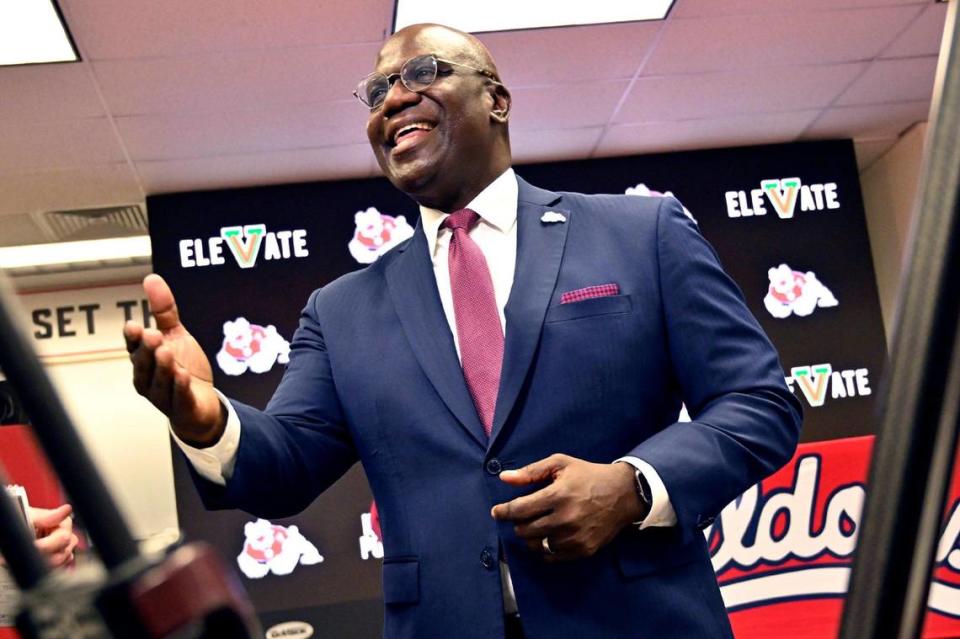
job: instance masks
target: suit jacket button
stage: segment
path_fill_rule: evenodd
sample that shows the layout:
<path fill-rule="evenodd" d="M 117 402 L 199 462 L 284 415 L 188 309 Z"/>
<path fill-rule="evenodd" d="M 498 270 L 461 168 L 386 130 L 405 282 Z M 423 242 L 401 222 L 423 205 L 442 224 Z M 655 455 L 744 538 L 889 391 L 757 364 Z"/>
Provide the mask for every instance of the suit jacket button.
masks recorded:
<path fill-rule="evenodd" d="M 502 469 L 501 463 L 496 458 L 489 460 L 486 464 L 486 471 L 491 475 L 499 475 Z"/>
<path fill-rule="evenodd" d="M 480 555 L 480 560 L 483 567 L 491 571 L 496 565 L 496 560 L 493 554 L 489 548 L 484 548 Z"/>

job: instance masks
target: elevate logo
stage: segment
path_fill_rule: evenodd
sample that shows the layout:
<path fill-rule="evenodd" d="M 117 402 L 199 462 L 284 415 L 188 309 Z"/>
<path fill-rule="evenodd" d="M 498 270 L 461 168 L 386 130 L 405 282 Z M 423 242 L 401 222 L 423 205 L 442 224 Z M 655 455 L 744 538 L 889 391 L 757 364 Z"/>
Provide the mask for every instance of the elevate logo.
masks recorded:
<path fill-rule="evenodd" d="M 797 385 L 811 407 L 821 407 L 824 403 L 829 389 L 832 399 L 868 396 L 873 393 L 869 385 L 869 370 L 865 368 L 838 370 L 834 371 L 830 363 L 810 365 L 791 368 L 791 374 L 785 381 L 792 392 Z"/>
<path fill-rule="evenodd" d="M 224 242 L 240 268 L 251 268 L 255 266 L 262 248 L 265 261 L 307 257 L 309 253 L 306 247 L 306 230 L 302 229 L 267 232 L 265 223 L 251 225 L 222 227 L 218 237 L 185 239 L 179 241 L 180 260 L 182 268 L 224 265 L 223 247 Z"/>
<path fill-rule="evenodd" d="M 837 198 L 837 183 L 814 184 L 804 185 L 799 177 L 791 178 L 765 179 L 761 181 L 761 188 L 749 190 L 749 199 L 746 191 L 727 191 L 725 195 L 728 217 L 735 218 L 767 215 L 766 204 L 768 202 L 780 219 L 792 219 L 799 199 L 800 211 L 821 211 L 827 209 L 840 209 L 840 204 Z"/>

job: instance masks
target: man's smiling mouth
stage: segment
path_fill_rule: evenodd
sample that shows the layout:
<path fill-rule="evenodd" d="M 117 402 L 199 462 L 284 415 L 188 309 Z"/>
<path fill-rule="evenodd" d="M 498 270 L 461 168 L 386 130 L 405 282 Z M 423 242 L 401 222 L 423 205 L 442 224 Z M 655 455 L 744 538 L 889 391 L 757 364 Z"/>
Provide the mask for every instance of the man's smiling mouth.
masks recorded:
<path fill-rule="evenodd" d="M 403 126 L 398 129 L 394 135 L 392 141 L 394 145 L 398 144 L 401 138 L 407 135 L 415 133 L 418 131 L 423 131 L 430 132 L 434 127 L 434 125 L 430 123 L 422 121 L 418 121 Z"/>
<path fill-rule="evenodd" d="M 435 125 L 425 121 L 416 121 L 404 125 L 398 128 L 390 141 L 392 147 L 391 154 L 397 154 L 405 152 L 416 146 L 434 130 Z"/>

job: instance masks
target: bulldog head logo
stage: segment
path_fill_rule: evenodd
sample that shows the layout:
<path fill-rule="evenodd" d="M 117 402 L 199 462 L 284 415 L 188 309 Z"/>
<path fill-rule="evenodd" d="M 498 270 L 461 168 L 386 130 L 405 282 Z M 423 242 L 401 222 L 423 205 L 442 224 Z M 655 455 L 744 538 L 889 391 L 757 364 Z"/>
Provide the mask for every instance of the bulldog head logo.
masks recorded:
<path fill-rule="evenodd" d="M 764 299 L 764 304 L 769 313 L 775 318 L 782 319 L 794 314 L 801 316 L 809 316 L 815 309 L 837 306 L 838 301 L 829 289 L 820 282 L 812 271 L 802 272 L 792 270 L 788 265 L 783 264 L 768 270 L 769 283 L 768 292 Z"/>
<path fill-rule="evenodd" d="M 271 572 L 276 575 L 289 575 L 299 565 L 313 565 L 321 563 L 324 559 L 315 546 L 302 535 L 296 526 L 283 527 L 262 518 L 255 521 L 246 523 L 244 529 L 246 539 L 242 551 L 237 557 L 238 566 L 248 578 L 259 579 Z"/>
<path fill-rule="evenodd" d="M 382 559 L 384 554 L 379 518 L 376 503 L 374 500 L 371 504 L 369 512 L 361 514 L 361 524 L 362 534 L 359 539 L 361 559 L 366 560 L 372 557 Z"/>
<path fill-rule="evenodd" d="M 249 323 L 245 318 L 239 317 L 234 321 L 226 321 L 223 326 L 224 337 L 221 348 L 216 357 L 216 361 L 223 372 L 232 376 L 237 376 L 249 371 L 260 374 L 269 371 L 276 362 L 286 364 L 289 360 L 290 345 L 279 333 L 273 325 L 263 326 Z"/>
<path fill-rule="evenodd" d="M 355 215 L 355 222 L 356 228 L 353 236 L 348 245 L 351 256 L 358 262 L 362 264 L 369 264 L 374 262 L 377 258 L 408 238 L 412 237 L 414 231 L 403 215 L 394 217 L 382 214 L 374 206 L 362 211 L 358 211 Z"/>

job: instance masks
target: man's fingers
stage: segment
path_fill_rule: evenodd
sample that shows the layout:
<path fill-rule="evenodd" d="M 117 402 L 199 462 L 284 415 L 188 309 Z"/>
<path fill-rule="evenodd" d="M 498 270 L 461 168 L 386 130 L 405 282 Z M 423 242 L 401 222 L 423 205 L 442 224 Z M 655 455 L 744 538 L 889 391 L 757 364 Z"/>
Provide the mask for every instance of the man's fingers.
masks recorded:
<path fill-rule="evenodd" d="M 31 509 L 31 517 L 34 526 L 39 532 L 57 527 L 72 514 L 72 506 L 68 504 L 64 504 L 54 509 L 49 509 L 35 508 Z"/>
<path fill-rule="evenodd" d="M 149 305 L 159 330 L 165 333 L 181 327 L 178 311 L 172 291 L 165 281 L 159 275 L 150 274 L 143 280 L 143 288 L 148 300 Z"/>
<path fill-rule="evenodd" d="M 546 458 L 532 463 L 516 470 L 506 470 L 500 473 L 500 479 L 508 484 L 519 486 L 551 480 L 567 465 L 572 458 L 562 454 L 553 454 Z"/>
<path fill-rule="evenodd" d="M 519 497 L 506 503 L 495 505 L 490 513 L 494 519 L 501 520 L 518 521 L 529 520 L 543 515 L 551 511 L 553 504 L 553 492 L 549 486 L 531 494 Z"/>
<path fill-rule="evenodd" d="M 537 540 L 537 542 L 546 537 L 553 539 L 559 536 L 563 537 L 569 534 L 569 528 L 556 513 L 551 512 L 541 517 L 517 523 L 514 528 L 516 534 L 519 538 Z"/>
<path fill-rule="evenodd" d="M 177 366 L 173 354 L 169 348 L 162 345 L 156 349 L 154 355 L 155 363 L 154 370 L 149 389 L 149 396 L 164 405 L 172 405 L 173 383 L 174 377 Z"/>
<path fill-rule="evenodd" d="M 152 383 L 156 361 L 154 349 L 157 345 L 151 346 L 148 342 L 147 336 L 150 331 L 144 331 L 142 340 L 138 347 L 131 355 L 131 361 L 133 365 L 133 379 L 136 390 L 142 395 L 149 398 L 149 391 Z"/>
<path fill-rule="evenodd" d="M 131 320 L 125 323 L 123 329 L 123 333 L 126 344 L 127 351 L 132 354 L 140 345 L 143 331 L 143 326 L 137 322 Z"/>

